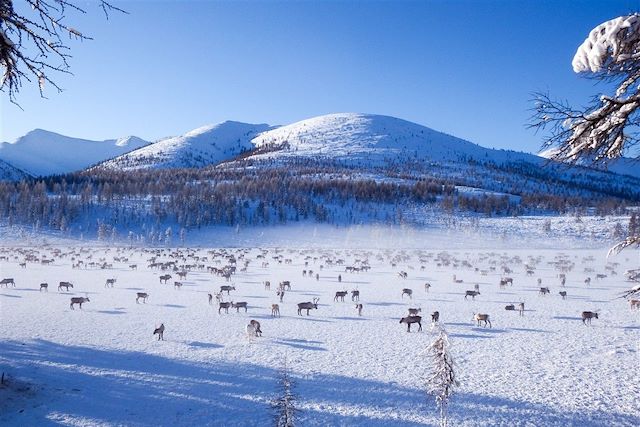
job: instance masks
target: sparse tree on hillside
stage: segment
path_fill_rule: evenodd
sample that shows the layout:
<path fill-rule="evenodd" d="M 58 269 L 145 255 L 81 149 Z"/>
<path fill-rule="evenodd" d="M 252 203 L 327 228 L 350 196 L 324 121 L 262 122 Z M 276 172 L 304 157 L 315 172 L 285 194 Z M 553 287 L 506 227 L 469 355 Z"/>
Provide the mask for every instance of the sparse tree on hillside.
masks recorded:
<path fill-rule="evenodd" d="M 630 150 L 640 142 L 640 135 L 637 131 L 640 121 L 640 14 L 634 13 L 604 22 L 593 29 L 583 43 L 579 46 L 573 59 L 572 65 L 575 72 L 600 82 L 612 83 L 616 90 L 611 93 L 603 93 L 594 97 L 590 105 L 581 109 L 574 109 L 565 103 L 552 100 L 548 94 L 540 93 L 536 94 L 534 111 L 530 127 L 537 129 L 551 129 L 544 141 L 545 146 L 556 147 L 554 159 L 571 163 L 588 162 L 597 165 L 604 165 L 625 155 L 633 155 L 637 160 L 640 156 Z M 640 246 L 640 235 L 634 233 L 613 247 L 609 253 L 616 253 L 629 246 Z"/>
<path fill-rule="evenodd" d="M 70 74 L 68 60 L 71 56 L 68 40 L 91 40 L 91 38 L 69 24 L 66 16 L 73 13 L 86 13 L 75 0 L 0 0 L 0 67 L 2 71 L 0 78 L 0 91 L 8 93 L 9 99 L 15 103 L 17 94 L 22 87 L 24 80 L 37 83 L 41 96 L 44 96 L 44 88 L 47 83 L 60 91 L 62 90 L 54 80 L 56 74 L 63 73 Z M 110 11 L 125 12 L 104 0 L 97 0 L 97 4 L 104 12 L 107 18 Z M 19 1 L 18 8 L 14 7 Z"/>

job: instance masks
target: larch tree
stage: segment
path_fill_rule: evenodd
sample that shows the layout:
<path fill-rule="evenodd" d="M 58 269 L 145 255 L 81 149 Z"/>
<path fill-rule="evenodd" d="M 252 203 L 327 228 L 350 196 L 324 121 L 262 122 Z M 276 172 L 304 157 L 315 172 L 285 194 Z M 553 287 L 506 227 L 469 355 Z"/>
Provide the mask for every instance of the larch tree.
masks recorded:
<path fill-rule="evenodd" d="M 449 401 L 455 389 L 459 384 L 456 377 L 455 367 L 450 348 L 448 334 L 442 326 L 437 326 L 437 336 L 427 349 L 428 354 L 433 363 L 432 369 L 426 380 L 427 393 L 435 398 L 437 406 L 439 410 L 441 427 L 446 427 L 448 420 L 448 407 Z"/>
<path fill-rule="evenodd" d="M 606 88 L 612 88 L 609 92 L 596 95 L 588 106 L 575 110 L 566 103 L 552 100 L 548 94 L 542 93 L 535 94 L 534 112 L 529 126 L 537 130 L 549 130 L 543 145 L 555 148 L 553 159 L 574 164 L 580 162 L 603 166 L 627 154 L 640 161 L 636 147 L 640 140 L 639 128 L 640 122 L 640 14 L 634 13 L 607 21 L 595 27 L 577 50 L 572 62 L 573 70 L 581 76 L 607 83 Z M 640 235 L 634 233 L 614 246 L 609 253 L 617 253 L 628 246 L 640 246 Z"/>
<path fill-rule="evenodd" d="M 44 88 L 48 84 L 61 92 L 60 86 L 55 82 L 55 76 L 61 73 L 71 74 L 68 61 L 71 57 L 70 52 L 69 40 L 92 40 L 90 37 L 68 23 L 67 15 L 69 12 L 86 13 L 84 9 L 78 6 L 78 0 L 20 0 L 20 9 L 16 9 L 14 0 L 0 0 L 0 91 L 7 93 L 11 102 L 16 103 L 16 96 L 22 87 L 24 81 L 38 85 L 40 93 L 44 98 Z M 98 0 L 97 3 L 108 19 L 110 11 L 126 12 L 105 0 Z"/>

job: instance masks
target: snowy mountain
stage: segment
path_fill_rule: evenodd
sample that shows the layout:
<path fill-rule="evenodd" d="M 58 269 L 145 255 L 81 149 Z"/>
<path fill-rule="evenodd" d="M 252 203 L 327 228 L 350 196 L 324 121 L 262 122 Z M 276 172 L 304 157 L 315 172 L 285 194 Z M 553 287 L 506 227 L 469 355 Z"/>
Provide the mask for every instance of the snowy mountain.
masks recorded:
<path fill-rule="evenodd" d="M 352 113 L 341 113 L 320 116 L 298 122 L 263 133 L 252 140 L 258 151 L 268 151 L 268 154 L 259 154 L 259 156 L 276 157 L 300 156 L 313 157 L 330 157 L 336 159 L 364 160 L 378 162 L 382 160 L 396 159 L 425 158 L 436 161 L 473 158 L 481 159 L 490 151 L 473 143 L 448 135 L 408 121 L 388 116 Z M 521 153 L 503 152 L 499 157 L 522 157 Z"/>
<path fill-rule="evenodd" d="M 120 155 L 148 144 L 148 142 L 134 136 L 114 140 L 96 141 L 74 138 L 43 130 L 37 129 L 18 139 L 13 143 L 0 143 L 0 159 L 15 167 L 23 170 L 34 176 L 43 176 L 57 174 L 63 174 L 81 170 L 99 162 Z"/>
<path fill-rule="evenodd" d="M 606 167 L 603 167 L 599 170 L 604 170 L 619 174 L 632 176 L 640 179 L 640 165 L 637 160 L 631 158 L 623 157 L 607 164 Z M 556 147 L 541 151 L 538 155 L 543 158 L 550 159 L 554 156 L 557 151 Z M 581 165 L 587 167 L 593 167 L 593 165 L 586 161 L 578 163 Z"/>
<path fill-rule="evenodd" d="M 0 181 L 19 181 L 28 177 L 29 175 L 23 171 L 1 160 L 0 161 Z"/>
<path fill-rule="evenodd" d="M 266 124 L 250 124 L 231 121 L 226 121 L 219 124 L 206 126 L 199 128 L 177 137 L 167 138 L 100 164 L 99 168 L 126 170 L 161 168 L 197 168 L 215 164 L 235 157 L 244 151 L 251 150 L 253 146 L 250 141 L 259 134 L 273 128 Z"/>

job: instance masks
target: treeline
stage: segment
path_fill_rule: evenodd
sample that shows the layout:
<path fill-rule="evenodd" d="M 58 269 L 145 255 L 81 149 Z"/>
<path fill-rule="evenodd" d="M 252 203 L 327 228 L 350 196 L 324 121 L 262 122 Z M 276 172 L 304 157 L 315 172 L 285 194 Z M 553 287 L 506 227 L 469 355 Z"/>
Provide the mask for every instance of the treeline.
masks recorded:
<path fill-rule="evenodd" d="M 0 214 L 12 224 L 94 233 L 98 228 L 121 232 L 154 228 L 159 231 L 167 223 L 187 229 L 211 225 L 255 225 L 307 220 L 340 224 L 367 222 L 397 223 L 417 220 L 406 215 L 407 207 L 428 206 L 450 214 L 460 211 L 489 215 L 519 215 L 527 213 L 555 212 L 561 213 L 594 207 L 602 214 L 621 212 L 629 202 L 636 203 L 640 198 L 637 194 L 620 194 L 626 197 L 612 197 L 596 192 L 566 185 L 555 188 L 548 181 L 523 181 L 521 192 L 513 191 L 518 197 L 487 193 L 475 193 L 458 190 L 457 186 L 477 184 L 480 178 L 485 187 L 499 189 L 498 177 L 488 174 L 483 175 L 473 168 L 455 179 L 439 177 L 441 171 L 434 167 L 430 175 L 418 174 L 382 165 L 369 167 L 365 173 L 360 166 L 332 161 L 316 161 L 305 159 L 284 164 L 269 160 L 268 166 L 238 162 L 202 169 L 139 170 L 126 172 L 97 169 L 81 173 L 16 183 L 0 182 Z"/>

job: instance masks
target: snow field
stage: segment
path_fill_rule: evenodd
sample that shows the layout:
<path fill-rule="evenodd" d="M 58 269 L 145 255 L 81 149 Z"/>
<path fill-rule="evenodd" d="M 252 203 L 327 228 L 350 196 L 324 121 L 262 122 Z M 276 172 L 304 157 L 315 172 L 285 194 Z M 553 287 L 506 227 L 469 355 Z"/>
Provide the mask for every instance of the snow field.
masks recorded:
<path fill-rule="evenodd" d="M 206 298 L 228 282 L 205 271 L 191 271 L 183 281 L 174 274 L 168 285 L 158 283 L 162 271 L 148 269 L 146 260 L 152 254 L 128 248 L 118 255 L 114 249 L 93 248 L 94 258 L 128 255 L 128 262 L 114 264 L 114 269 L 71 269 L 71 259 L 57 257 L 53 265 L 28 264 L 26 270 L 19 267 L 21 256 L 0 262 L 0 276 L 16 278 L 16 287 L 0 289 L 0 369 L 10 373 L 13 382 L 0 406 L 0 422 L 10 425 L 225 425 L 272 425 L 270 402 L 276 396 L 278 372 L 286 359 L 295 380 L 301 425 L 436 425 L 438 420 L 433 400 L 424 394 L 423 380 L 431 368 L 424 352 L 432 338 L 428 317 L 436 309 L 451 339 L 461 385 L 449 408 L 453 425 L 551 425 L 601 426 L 638 424 L 640 389 L 635 372 L 638 359 L 638 313 L 630 310 L 627 301 L 614 298 L 631 285 L 622 278 L 625 269 L 637 266 L 632 250 L 615 257 L 617 275 L 596 281 L 595 273 L 605 273 L 606 250 L 563 250 L 576 267 L 567 274 L 567 286 L 562 289 L 552 262 L 560 250 L 453 250 L 446 253 L 484 271 L 494 259 L 496 270 L 483 275 L 468 267 L 438 264 L 434 259 L 440 251 L 319 249 L 279 251 L 291 264 L 277 263 L 274 249 L 258 260 L 259 249 L 226 249 L 227 253 L 251 259 L 246 272 L 237 272 L 230 281 L 237 287 L 226 300 L 249 302 L 249 310 L 219 315 Z M 423 331 L 407 333 L 406 326 L 398 323 L 410 307 L 422 308 Z M 281 318 L 270 318 L 270 305 L 278 302 L 274 291 L 281 280 L 290 280 L 293 288 L 280 304 Z M 359 317 L 348 295 L 344 303 L 332 301 L 336 290 L 360 290 L 364 316 Z M 251 318 L 262 322 L 263 338 L 248 339 L 243 329 Z M 297 316 L 297 302 L 309 301 L 319 296 L 321 305 L 308 316 Z M 499 289 L 501 264 L 511 265 L 514 286 Z M 526 275 L 523 265 L 512 262 L 516 254 L 527 264 L 529 256 L 541 258 L 532 277 Z M 369 272 L 346 273 L 344 267 L 358 259 L 369 259 Z M 476 327 L 472 320 L 473 312 L 490 313 L 493 328 Z M 583 325 L 579 314 L 586 309 L 600 312 L 591 327 Z M 89 296 L 82 310 L 69 310 L 70 296 Z M 525 316 L 504 310 L 504 305 L 525 301 Z M 165 342 L 158 342 L 151 333 L 161 323 L 165 323 Z M 58 281 L 72 281 L 74 293 L 56 292 Z M 482 294 L 465 302 L 463 294 L 477 283 Z M 538 296 L 537 278 L 552 290 L 550 296 Z M 327 266 L 322 256 L 345 259 L 345 265 Z M 136 292 L 149 292 L 147 304 L 135 304 Z M 401 298 L 402 288 L 414 289 L 413 299 Z M 103 287 L 107 278 L 118 278 L 114 289 Z M 321 277 L 302 277 L 302 269 L 311 269 Z M 49 293 L 37 291 L 41 281 L 49 283 Z M 582 282 L 587 275 L 594 277 L 590 288 Z M 173 289 L 173 280 L 184 282 L 182 289 Z M 264 290 L 263 281 L 271 281 L 271 291 Z M 560 289 L 568 292 L 567 300 L 559 298 Z M 398 271 L 407 271 L 408 279 L 400 279 Z M 424 290 L 425 281 L 433 285 L 427 294 Z M 138 270 L 130 271 L 128 264 L 138 264 Z M 195 253 L 211 257 L 204 248 Z M 464 282 L 453 283 L 453 273 Z M 157 260 L 170 260 L 166 253 Z M 205 264 L 222 267 L 211 260 Z"/>

